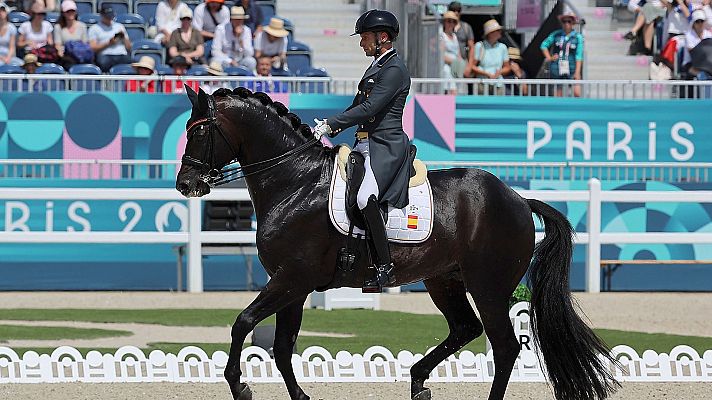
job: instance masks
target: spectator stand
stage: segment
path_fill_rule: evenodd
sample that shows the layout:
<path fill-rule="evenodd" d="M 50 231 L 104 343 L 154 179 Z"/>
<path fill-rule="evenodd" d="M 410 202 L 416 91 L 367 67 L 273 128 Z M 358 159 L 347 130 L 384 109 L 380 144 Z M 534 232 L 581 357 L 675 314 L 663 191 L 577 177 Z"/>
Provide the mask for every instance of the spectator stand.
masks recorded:
<path fill-rule="evenodd" d="M 89 13 L 87 14 L 79 14 L 78 19 L 80 21 L 84 23 L 89 27 L 93 25 L 98 23 L 101 19 L 100 15 L 96 13 Z"/>
<path fill-rule="evenodd" d="M 257 6 L 261 9 L 263 17 L 263 22 L 262 20 L 263 25 L 269 25 L 270 19 L 276 15 L 276 6 L 275 1 L 256 1 L 255 4 Z"/>
<path fill-rule="evenodd" d="M 246 68 L 238 66 L 232 66 L 224 68 L 224 72 L 225 72 L 227 76 L 240 77 L 254 77 L 254 73 L 250 70 Z M 230 81 L 230 85 L 234 85 L 236 87 L 249 87 L 250 80 L 233 80 L 235 81 Z"/>
<path fill-rule="evenodd" d="M 167 75 L 172 75 L 173 73 L 173 68 L 166 64 L 157 64 L 156 67 L 156 74 L 160 76 Z"/>
<path fill-rule="evenodd" d="M 77 8 L 77 12 L 78 16 L 80 16 L 86 14 L 92 14 L 97 12 L 96 5 L 95 1 L 78 0 L 76 1 L 75 1 Z"/>
<path fill-rule="evenodd" d="M 47 12 L 46 17 L 45 15 L 45 20 L 49 22 L 53 25 L 57 23 L 59 19 L 60 15 L 60 13 L 58 12 Z"/>
<path fill-rule="evenodd" d="M 157 43 L 149 39 L 140 39 L 132 42 L 132 49 L 131 54 L 132 60 L 137 61 L 143 55 L 147 55 L 152 57 L 156 61 L 156 65 L 165 64 L 166 58 L 165 54 L 166 52 L 164 47 L 159 43 Z"/>
<path fill-rule="evenodd" d="M 312 69 L 311 58 L 311 50 L 308 45 L 303 43 L 294 41 L 289 44 L 287 48 L 287 63 L 289 70 L 294 72 L 298 75 L 301 70 L 305 70 L 306 71 Z"/>
<path fill-rule="evenodd" d="M 102 91 L 102 80 L 71 80 L 70 82 L 72 90 L 92 92 Z M 69 69 L 69 74 L 74 75 L 103 75 L 99 67 L 93 64 L 76 64 Z"/>
<path fill-rule="evenodd" d="M 67 74 L 63 67 L 57 64 L 53 63 L 46 63 L 36 69 L 36 74 L 41 74 L 62 75 Z M 40 80 L 42 89 L 50 91 L 57 91 L 66 90 L 66 82 L 63 80 Z"/>
<path fill-rule="evenodd" d="M 308 82 L 300 82 L 298 87 L 299 93 L 324 93 L 329 91 L 328 85 L 328 81 L 317 81 L 315 82 L 312 81 Z M 322 68 L 311 68 L 304 70 L 299 70 L 297 73 L 297 77 L 312 78 L 330 78 L 326 70 Z"/>
<path fill-rule="evenodd" d="M 114 20 L 119 23 L 123 24 L 125 28 L 132 43 L 145 38 L 146 34 L 146 21 L 144 17 L 138 14 L 118 14 Z"/>
<path fill-rule="evenodd" d="M 104 5 L 109 6 L 113 8 L 115 15 L 128 14 L 133 12 L 133 5 L 131 0 L 100 0 L 97 5 L 97 9 L 101 10 Z"/>
<path fill-rule="evenodd" d="M 156 10 L 159 0 L 137 0 L 134 4 L 134 13 L 141 15 L 149 25 L 155 25 L 155 18 Z"/>
<path fill-rule="evenodd" d="M 30 20 L 30 16 L 27 13 L 19 11 L 13 11 L 8 14 L 8 21 L 14 25 L 18 28 L 22 23 Z"/>
<path fill-rule="evenodd" d="M 23 80 L 18 75 L 18 79 L 4 79 L 0 80 L 0 92 L 16 92 L 20 86 L 20 82 Z M 5 65 L 0 65 L 0 74 L 11 74 L 24 75 L 25 71 L 22 67 L 13 65 L 3 64 Z"/>
<path fill-rule="evenodd" d="M 118 64 L 111 67 L 109 71 L 109 75 L 121 75 L 125 76 L 130 75 L 136 75 L 136 71 L 131 64 Z M 116 92 L 121 92 L 125 91 L 126 85 L 126 81 L 117 80 L 110 82 L 113 86 L 113 90 Z"/>

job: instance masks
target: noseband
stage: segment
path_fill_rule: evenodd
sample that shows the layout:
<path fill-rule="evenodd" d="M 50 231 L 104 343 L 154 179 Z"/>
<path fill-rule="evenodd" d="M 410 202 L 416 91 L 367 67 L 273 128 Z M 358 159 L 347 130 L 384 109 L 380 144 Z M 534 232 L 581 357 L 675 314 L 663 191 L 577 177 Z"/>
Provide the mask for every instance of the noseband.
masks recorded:
<path fill-rule="evenodd" d="M 319 141 L 314 138 L 283 154 L 272 158 L 241 166 L 233 166 L 236 160 L 219 169 L 215 164 L 214 156 L 215 150 L 215 140 L 214 129 L 218 132 L 231 151 L 232 156 L 237 156 L 237 152 L 233 147 L 222 129 L 217 118 L 215 101 L 212 95 L 208 95 L 208 117 L 196 120 L 187 127 L 187 140 L 190 141 L 197 129 L 207 129 L 208 143 L 201 160 L 186 154 L 182 156 L 182 163 L 197 167 L 201 173 L 200 179 L 212 187 L 218 186 L 266 171 L 279 165 L 302 153 L 311 146 Z M 262 167 L 250 172 L 245 172 L 246 168 L 251 168 L 262 164 Z"/>

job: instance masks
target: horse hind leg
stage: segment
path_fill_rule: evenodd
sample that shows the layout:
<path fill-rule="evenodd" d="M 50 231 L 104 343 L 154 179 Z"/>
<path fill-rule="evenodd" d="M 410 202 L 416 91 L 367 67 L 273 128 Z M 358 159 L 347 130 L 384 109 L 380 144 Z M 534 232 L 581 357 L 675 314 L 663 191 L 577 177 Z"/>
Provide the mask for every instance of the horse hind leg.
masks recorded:
<path fill-rule="evenodd" d="M 431 398 L 430 390 L 424 387 L 424 383 L 433 369 L 448 357 L 482 334 L 483 327 L 468 300 L 466 291 L 463 282 L 456 276 L 442 277 L 427 279 L 424 283 L 433 302 L 446 318 L 450 331 L 446 339 L 442 342 L 432 351 L 411 367 L 411 400 L 427 400 Z"/>
<path fill-rule="evenodd" d="M 281 310 L 276 315 L 276 322 L 275 339 L 273 348 L 276 365 L 282 376 L 287 387 L 291 400 L 308 400 L 311 398 L 306 395 L 298 384 L 295 377 L 291 361 L 292 353 L 302 321 L 303 311 L 303 306 L 306 296 Z"/>

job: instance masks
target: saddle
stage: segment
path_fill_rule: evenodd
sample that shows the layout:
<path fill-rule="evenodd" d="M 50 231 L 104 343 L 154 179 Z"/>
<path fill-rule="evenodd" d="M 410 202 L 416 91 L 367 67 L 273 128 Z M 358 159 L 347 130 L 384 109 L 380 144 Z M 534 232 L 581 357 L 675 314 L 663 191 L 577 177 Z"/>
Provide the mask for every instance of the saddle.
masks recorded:
<path fill-rule="evenodd" d="M 361 229 L 365 229 L 365 224 L 362 216 L 357 204 L 357 194 L 365 176 L 365 158 L 361 153 L 353 151 L 347 146 L 340 146 L 338 155 L 339 167 L 340 172 L 346 183 L 345 206 L 346 214 L 356 227 Z M 408 164 L 410 167 L 410 176 L 409 187 L 415 187 L 425 182 L 427 173 L 427 169 L 422 161 L 416 159 L 417 149 L 415 145 L 410 145 L 408 156 Z M 387 216 L 388 210 L 382 205 L 382 214 Z"/>

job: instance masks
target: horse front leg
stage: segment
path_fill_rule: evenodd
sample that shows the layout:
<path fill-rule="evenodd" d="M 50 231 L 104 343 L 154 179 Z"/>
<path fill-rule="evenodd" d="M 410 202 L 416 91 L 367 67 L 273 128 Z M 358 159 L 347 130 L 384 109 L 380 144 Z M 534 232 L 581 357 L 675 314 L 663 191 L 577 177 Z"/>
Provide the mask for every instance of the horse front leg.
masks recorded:
<path fill-rule="evenodd" d="M 234 400 L 252 400 L 252 395 L 251 391 L 246 383 L 241 383 L 240 356 L 246 337 L 258 323 L 299 299 L 307 296 L 313 289 L 303 274 L 293 273 L 280 268 L 273 276 L 265 288 L 250 305 L 240 313 L 232 327 L 231 334 L 232 340 L 227 364 L 225 369 L 224 376 L 229 385 Z"/>
<path fill-rule="evenodd" d="M 295 377 L 293 367 L 291 363 L 292 354 L 301 325 L 303 313 L 303 307 L 306 297 L 303 297 L 276 313 L 276 324 L 275 339 L 273 349 L 276 364 L 286 384 L 291 400 L 308 400 L 311 398 L 306 395 L 298 384 Z"/>

